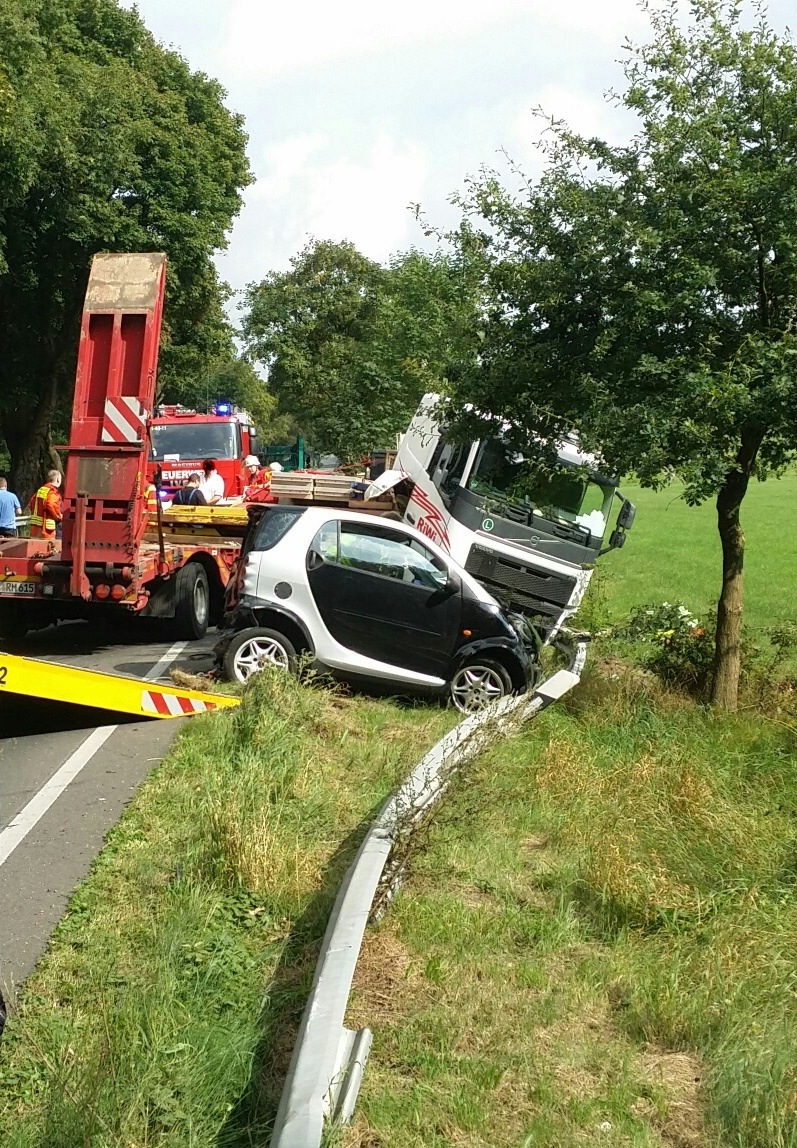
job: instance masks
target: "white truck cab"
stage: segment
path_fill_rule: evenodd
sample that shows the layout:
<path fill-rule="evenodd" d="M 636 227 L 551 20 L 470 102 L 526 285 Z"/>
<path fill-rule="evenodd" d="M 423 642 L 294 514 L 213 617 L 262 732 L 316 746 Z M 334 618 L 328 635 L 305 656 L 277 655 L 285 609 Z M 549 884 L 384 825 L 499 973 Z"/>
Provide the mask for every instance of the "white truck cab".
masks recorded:
<path fill-rule="evenodd" d="M 617 479 L 601 474 L 596 459 L 580 450 L 575 437 L 557 445 L 558 472 L 545 479 L 533 479 L 528 460 L 514 452 L 502 438 L 494 435 L 462 444 L 448 440 L 439 415 L 439 395 L 425 395 L 400 445 L 394 466 L 370 485 L 365 497 L 371 497 L 404 481 L 407 498 L 403 518 L 444 549 L 509 609 L 522 612 L 534 621 L 546 640 L 550 640 L 581 604 L 596 558 L 607 550 L 621 547 L 635 516 L 634 506 L 619 493 Z M 604 541 L 615 496 L 623 502 L 607 546 Z"/>

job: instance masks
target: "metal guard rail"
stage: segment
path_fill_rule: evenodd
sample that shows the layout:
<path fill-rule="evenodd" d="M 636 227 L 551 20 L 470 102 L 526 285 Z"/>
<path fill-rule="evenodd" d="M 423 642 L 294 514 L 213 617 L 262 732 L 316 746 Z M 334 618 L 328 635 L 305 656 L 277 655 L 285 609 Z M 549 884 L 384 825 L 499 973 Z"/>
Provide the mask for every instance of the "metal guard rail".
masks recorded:
<path fill-rule="evenodd" d="M 380 883 L 386 898 L 394 892 L 402 871 L 401 861 L 385 871 L 394 849 L 410 838 L 413 826 L 442 794 L 454 771 L 493 742 L 496 735 L 506 736 L 578 685 L 586 656 L 587 636 L 579 636 L 572 648 L 571 662 L 528 694 L 505 697 L 459 723 L 426 754 L 395 794 L 387 801 L 365 837 L 343 881 L 331 913 L 281 1097 L 270 1144 L 272 1148 L 318 1148 L 322 1141 L 325 1119 L 345 1124 L 352 1116 L 373 1037 L 370 1029 L 350 1030 L 343 1023 L 362 941 Z"/>

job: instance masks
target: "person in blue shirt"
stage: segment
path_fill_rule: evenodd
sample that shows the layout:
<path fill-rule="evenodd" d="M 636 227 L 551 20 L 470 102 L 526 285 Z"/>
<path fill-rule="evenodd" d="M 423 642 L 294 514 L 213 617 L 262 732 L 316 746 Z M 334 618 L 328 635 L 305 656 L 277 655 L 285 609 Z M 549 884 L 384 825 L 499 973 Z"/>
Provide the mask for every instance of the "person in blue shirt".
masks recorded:
<path fill-rule="evenodd" d="M 21 506 L 16 494 L 7 489 L 7 482 L 6 478 L 0 478 L 0 538 L 17 537 L 16 517 L 21 513 Z"/>

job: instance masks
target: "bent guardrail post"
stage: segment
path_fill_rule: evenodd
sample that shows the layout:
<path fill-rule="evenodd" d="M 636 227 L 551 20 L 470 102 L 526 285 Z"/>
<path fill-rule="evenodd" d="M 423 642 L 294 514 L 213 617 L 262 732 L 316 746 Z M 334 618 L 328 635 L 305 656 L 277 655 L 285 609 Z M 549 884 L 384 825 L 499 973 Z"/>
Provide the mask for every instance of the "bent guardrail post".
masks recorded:
<path fill-rule="evenodd" d="M 346 1123 L 352 1115 L 373 1038 L 367 1027 L 356 1032 L 344 1026 L 345 1013 L 365 929 L 392 850 L 400 839 L 409 838 L 413 826 L 443 792 L 454 771 L 493 740 L 495 734 L 509 734 L 578 684 L 586 655 L 586 637 L 577 640 L 569 668 L 558 671 L 529 694 L 503 698 L 477 714 L 467 717 L 430 749 L 383 808 L 363 840 L 355 858 L 345 876 L 330 917 L 282 1093 L 270 1143 L 272 1148 L 319 1148 L 326 1118 Z M 402 868 L 400 864 L 388 872 L 388 891 L 394 887 Z"/>

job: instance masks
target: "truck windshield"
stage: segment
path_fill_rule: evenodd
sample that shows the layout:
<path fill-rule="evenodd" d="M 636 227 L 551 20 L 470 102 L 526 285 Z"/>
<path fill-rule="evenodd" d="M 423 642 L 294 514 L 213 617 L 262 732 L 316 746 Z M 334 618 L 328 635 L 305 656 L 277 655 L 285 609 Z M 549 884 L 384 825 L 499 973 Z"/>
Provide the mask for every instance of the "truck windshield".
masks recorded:
<path fill-rule="evenodd" d="M 187 423 L 153 425 L 150 429 L 152 460 L 163 461 L 166 456 L 173 456 L 176 461 L 212 459 L 238 459 L 241 453 L 240 430 L 237 423 Z"/>
<path fill-rule="evenodd" d="M 552 475 L 540 475 L 524 456 L 512 452 L 499 438 L 483 441 L 467 482 L 468 488 L 476 494 L 512 504 L 532 507 L 538 514 L 551 521 L 572 523 L 583 527 L 595 536 L 602 537 L 605 527 L 605 504 L 613 492 L 613 484 L 596 482 L 583 468 L 569 466 Z"/>

